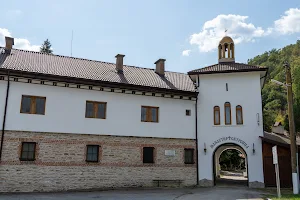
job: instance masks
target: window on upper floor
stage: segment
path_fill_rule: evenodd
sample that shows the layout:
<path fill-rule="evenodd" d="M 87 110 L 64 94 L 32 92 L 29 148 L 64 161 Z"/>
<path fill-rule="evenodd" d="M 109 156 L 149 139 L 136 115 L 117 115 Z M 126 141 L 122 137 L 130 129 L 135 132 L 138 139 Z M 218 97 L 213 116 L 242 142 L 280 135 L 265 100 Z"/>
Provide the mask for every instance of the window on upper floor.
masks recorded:
<path fill-rule="evenodd" d="M 224 105 L 225 113 L 225 125 L 231 125 L 231 104 L 228 102 L 227 101 Z"/>
<path fill-rule="evenodd" d="M 20 113 L 33 114 L 38 114 L 43 115 L 45 114 L 46 98 L 47 97 L 30 96 L 26 95 L 22 95 L 21 104 L 21 106 Z"/>
<path fill-rule="evenodd" d="M 214 125 L 220 125 L 220 107 L 219 106 L 215 106 L 214 109 Z"/>
<path fill-rule="evenodd" d="M 86 158 L 86 162 L 98 162 L 99 160 L 99 145 L 87 145 Z"/>
<path fill-rule="evenodd" d="M 144 122 L 158 122 L 158 115 L 159 109 L 158 107 L 142 106 L 141 109 L 141 121 Z"/>
<path fill-rule="evenodd" d="M 184 158 L 185 160 L 184 159 L 185 164 L 194 164 L 194 149 L 186 149 L 188 148 L 184 149 Z"/>
<path fill-rule="evenodd" d="M 186 116 L 191 116 L 191 110 L 187 109 L 186 112 Z"/>
<path fill-rule="evenodd" d="M 143 147 L 143 163 L 154 163 L 154 147 Z"/>
<path fill-rule="evenodd" d="M 87 118 L 91 118 L 106 119 L 106 109 L 107 103 L 105 102 L 86 101 L 86 110 L 85 117 Z"/>
<path fill-rule="evenodd" d="M 35 159 L 36 143 L 34 142 L 23 142 L 22 145 L 20 160 L 23 161 L 34 161 Z"/>
<path fill-rule="evenodd" d="M 242 125 L 243 123 L 243 115 L 242 106 L 238 105 L 237 107 L 236 105 L 236 122 L 238 125 Z"/>

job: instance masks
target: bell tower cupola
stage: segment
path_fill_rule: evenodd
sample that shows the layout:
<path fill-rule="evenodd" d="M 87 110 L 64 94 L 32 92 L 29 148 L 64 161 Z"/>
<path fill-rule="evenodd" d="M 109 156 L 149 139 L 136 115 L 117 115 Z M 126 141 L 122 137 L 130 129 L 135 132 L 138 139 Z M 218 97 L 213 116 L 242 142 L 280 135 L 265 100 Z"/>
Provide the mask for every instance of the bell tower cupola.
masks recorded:
<path fill-rule="evenodd" d="M 223 39 L 219 42 L 218 51 L 218 57 L 219 63 L 226 62 L 235 62 L 235 56 L 234 43 L 231 37 L 226 36 L 222 38 Z"/>

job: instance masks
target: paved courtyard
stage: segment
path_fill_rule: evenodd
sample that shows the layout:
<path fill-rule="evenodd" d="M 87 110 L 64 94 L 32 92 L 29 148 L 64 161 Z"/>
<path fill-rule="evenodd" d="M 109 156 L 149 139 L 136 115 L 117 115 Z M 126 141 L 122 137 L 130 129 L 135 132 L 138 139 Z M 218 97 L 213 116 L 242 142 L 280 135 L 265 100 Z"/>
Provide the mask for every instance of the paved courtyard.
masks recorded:
<path fill-rule="evenodd" d="M 161 189 L 129 190 L 108 191 L 90 192 L 81 192 L 59 193 L 42 193 L 20 194 L 0 195 L 0 200 L 247 200 L 245 199 L 254 200 L 262 200 L 262 195 L 261 191 L 249 189 L 245 187 L 215 187 L 213 188 L 205 188 L 183 189 Z"/>

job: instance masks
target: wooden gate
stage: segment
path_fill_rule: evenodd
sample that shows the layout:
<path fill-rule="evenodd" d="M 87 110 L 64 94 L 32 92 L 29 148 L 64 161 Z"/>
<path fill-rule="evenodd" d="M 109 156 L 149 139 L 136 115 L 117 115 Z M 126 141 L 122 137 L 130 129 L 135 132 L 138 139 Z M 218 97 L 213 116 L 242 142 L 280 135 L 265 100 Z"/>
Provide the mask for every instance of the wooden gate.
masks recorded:
<path fill-rule="evenodd" d="M 283 188 L 288 188 L 292 187 L 292 179 L 291 162 L 290 153 L 288 148 L 277 146 L 278 158 L 279 169 L 280 181 L 280 186 Z M 273 163 L 272 150 L 272 146 L 276 146 L 275 145 L 263 142 L 263 162 L 264 176 L 265 186 L 268 187 L 276 187 L 276 181 L 275 168 Z"/>

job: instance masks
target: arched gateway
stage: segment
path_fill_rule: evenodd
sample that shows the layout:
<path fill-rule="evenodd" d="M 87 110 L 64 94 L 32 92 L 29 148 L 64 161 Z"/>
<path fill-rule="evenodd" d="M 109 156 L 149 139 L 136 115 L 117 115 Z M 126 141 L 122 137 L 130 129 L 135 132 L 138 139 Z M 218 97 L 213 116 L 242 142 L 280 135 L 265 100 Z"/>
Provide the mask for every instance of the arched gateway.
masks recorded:
<path fill-rule="evenodd" d="M 220 40 L 218 47 L 218 63 L 206 67 L 191 71 L 188 74 L 195 83 L 198 92 L 197 107 L 197 133 L 198 155 L 198 174 L 199 186 L 214 186 L 216 182 L 221 176 L 228 168 L 224 163 L 220 166 L 220 155 L 226 151 L 237 151 L 241 153 L 234 153 L 244 158 L 245 168 L 240 168 L 242 176 L 240 177 L 249 187 L 258 188 L 264 187 L 264 180 L 262 154 L 262 142 L 260 138 L 263 136 L 262 105 L 261 91 L 267 72 L 267 68 L 239 63 L 234 61 L 239 52 L 236 51 L 233 39 L 227 36 Z M 228 171 L 229 175 L 235 174 Z M 223 167 L 223 170 L 218 168 Z M 232 166 L 229 171 L 232 170 Z"/>
<path fill-rule="evenodd" d="M 232 143 L 226 143 L 221 145 L 216 148 L 213 154 L 213 169 L 214 185 L 225 184 L 244 185 L 248 185 L 248 170 L 247 172 L 248 165 L 247 158 L 247 154 L 243 148 L 239 145 Z"/>

